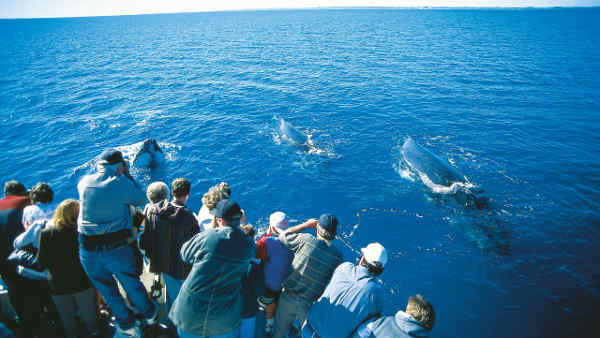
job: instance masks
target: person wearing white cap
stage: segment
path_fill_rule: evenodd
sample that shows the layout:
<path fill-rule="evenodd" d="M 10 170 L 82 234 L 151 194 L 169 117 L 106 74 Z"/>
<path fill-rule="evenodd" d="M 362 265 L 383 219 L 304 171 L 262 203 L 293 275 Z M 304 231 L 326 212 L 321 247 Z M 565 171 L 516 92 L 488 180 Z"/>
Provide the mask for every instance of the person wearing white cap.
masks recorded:
<path fill-rule="evenodd" d="M 279 240 L 279 234 L 285 231 L 288 227 L 287 215 L 283 212 L 277 211 L 270 215 L 269 220 L 269 227 L 266 234 L 261 237 L 256 243 L 257 247 L 257 257 L 264 262 L 263 266 L 265 277 L 265 290 L 264 295 L 260 297 L 260 301 L 266 306 L 265 313 L 266 318 L 265 335 L 271 335 L 274 327 L 274 317 L 277 305 L 277 301 L 281 293 L 282 285 L 283 280 L 289 275 L 290 270 L 290 266 L 294 257 L 292 251 Z"/>
<path fill-rule="evenodd" d="M 368 319 L 379 316 L 382 310 L 384 293 L 382 286 L 376 279 L 383 271 L 388 259 L 387 253 L 384 247 L 378 243 L 371 243 L 361 250 L 363 254 L 358 264 L 347 262 L 340 264 L 336 269 L 322 296 L 312 306 L 302 329 L 302 337 L 347 337 L 353 334 L 357 327 Z M 344 325 L 332 325 L 332 323 L 344 323 Z"/>

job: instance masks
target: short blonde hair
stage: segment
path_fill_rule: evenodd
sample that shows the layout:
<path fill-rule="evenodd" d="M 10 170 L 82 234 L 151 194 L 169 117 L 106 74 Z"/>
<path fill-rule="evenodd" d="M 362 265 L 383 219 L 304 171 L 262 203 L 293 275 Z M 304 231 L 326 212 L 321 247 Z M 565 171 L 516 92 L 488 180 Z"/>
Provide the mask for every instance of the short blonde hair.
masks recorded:
<path fill-rule="evenodd" d="M 166 183 L 165 183 L 161 181 L 157 181 L 150 184 L 147 189 L 147 197 L 152 203 L 156 203 L 169 197 L 169 189 Z"/>
<path fill-rule="evenodd" d="M 408 304 L 407 303 L 406 313 L 410 315 L 415 319 L 420 322 L 423 327 L 428 330 L 431 330 L 434 324 L 435 320 L 435 312 L 431 303 L 418 293 L 417 295 L 409 297 Z"/>
<path fill-rule="evenodd" d="M 53 216 L 53 222 L 55 227 L 59 229 L 66 228 L 71 228 L 76 227 L 77 223 L 77 219 L 79 212 L 79 201 L 72 199 L 68 199 L 61 202 L 58 206 Z"/>
<path fill-rule="evenodd" d="M 226 182 L 222 182 L 210 188 L 207 193 L 204 194 L 202 198 L 202 202 L 209 210 L 213 210 L 216 206 L 218 202 L 224 199 L 228 199 L 231 193 L 231 190 Z"/>

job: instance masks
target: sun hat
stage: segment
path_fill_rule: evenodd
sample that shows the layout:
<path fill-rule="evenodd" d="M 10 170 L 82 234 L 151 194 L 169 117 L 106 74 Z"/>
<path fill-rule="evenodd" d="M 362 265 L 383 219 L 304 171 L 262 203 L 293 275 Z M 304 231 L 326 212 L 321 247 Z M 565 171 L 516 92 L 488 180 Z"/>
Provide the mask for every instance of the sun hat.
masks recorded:
<path fill-rule="evenodd" d="M 287 217 L 286 214 L 280 211 L 275 211 L 277 212 L 272 213 L 269 218 L 269 225 L 274 228 L 280 232 L 281 232 L 285 231 L 288 227 Z"/>
<path fill-rule="evenodd" d="M 318 221 L 318 225 L 325 233 L 326 237 L 329 237 L 329 239 L 333 239 L 335 236 L 337 232 L 338 221 L 336 217 L 335 216 L 331 214 L 326 213 L 321 215 Z"/>
<path fill-rule="evenodd" d="M 371 265 L 377 266 L 380 265 L 382 269 L 387 263 L 388 257 L 386 249 L 379 243 L 375 242 L 376 243 L 369 243 L 366 247 L 361 249 L 361 250 L 366 261 Z"/>
<path fill-rule="evenodd" d="M 125 161 L 120 151 L 115 149 L 108 149 L 104 151 L 103 151 L 101 155 L 100 156 L 100 163 L 105 164 L 111 165 L 119 163 L 124 163 Z"/>
<path fill-rule="evenodd" d="M 241 209 L 237 203 L 229 199 L 225 199 L 218 202 L 213 212 L 215 217 L 224 219 L 228 221 L 238 218 L 241 218 Z"/>

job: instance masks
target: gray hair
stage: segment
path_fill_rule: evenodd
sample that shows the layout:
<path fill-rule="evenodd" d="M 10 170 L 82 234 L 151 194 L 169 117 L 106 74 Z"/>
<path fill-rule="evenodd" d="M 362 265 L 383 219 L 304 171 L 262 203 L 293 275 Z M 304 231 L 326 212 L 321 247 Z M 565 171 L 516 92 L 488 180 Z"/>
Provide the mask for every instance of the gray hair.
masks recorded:
<path fill-rule="evenodd" d="M 161 181 L 157 181 L 150 184 L 147 189 L 147 197 L 152 203 L 156 203 L 162 200 L 167 199 L 168 199 L 169 193 L 169 189 L 166 183 L 165 183 Z"/>

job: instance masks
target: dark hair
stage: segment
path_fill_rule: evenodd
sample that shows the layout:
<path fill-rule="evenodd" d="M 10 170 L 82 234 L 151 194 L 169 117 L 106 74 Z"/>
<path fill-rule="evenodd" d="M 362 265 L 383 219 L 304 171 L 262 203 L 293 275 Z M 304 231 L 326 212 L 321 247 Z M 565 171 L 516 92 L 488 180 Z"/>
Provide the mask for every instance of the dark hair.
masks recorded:
<path fill-rule="evenodd" d="M 335 237 L 335 235 L 331 234 L 328 230 L 319 225 L 317 227 L 317 233 L 322 237 L 330 241 L 334 239 Z"/>
<path fill-rule="evenodd" d="M 177 178 L 172 182 L 172 186 L 171 188 L 172 194 L 175 198 L 184 197 L 190 193 L 190 189 L 191 185 L 189 181 L 187 179 L 183 178 Z"/>
<path fill-rule="evenodd" d="M 39 202 L 42 203 L 48 203 L 52 202 L 53 198 L 53 191 L 48 184 L 43 182 L 39 182 L 30 190 L 29 195 L 30 198 L 33 203 Z"/>
<path fill-rule="evenodd" d="M 7 182 L 6 182 L 4 186 L 4 194 L 7 195 L 14 195 L 27 196 L 27 192 L 23 184 L 15 180 L 11 180 Z"/>
<path fill-rule="evenodd" d="M 367 268 L 369 273 L 373 276 L 378 276 L 382 273 L 384 269 L 382 265 L 379 263 L 375 264 L 371 264 L 366 261 L 366 259 L 362 258 L 359 264 Z"/>

